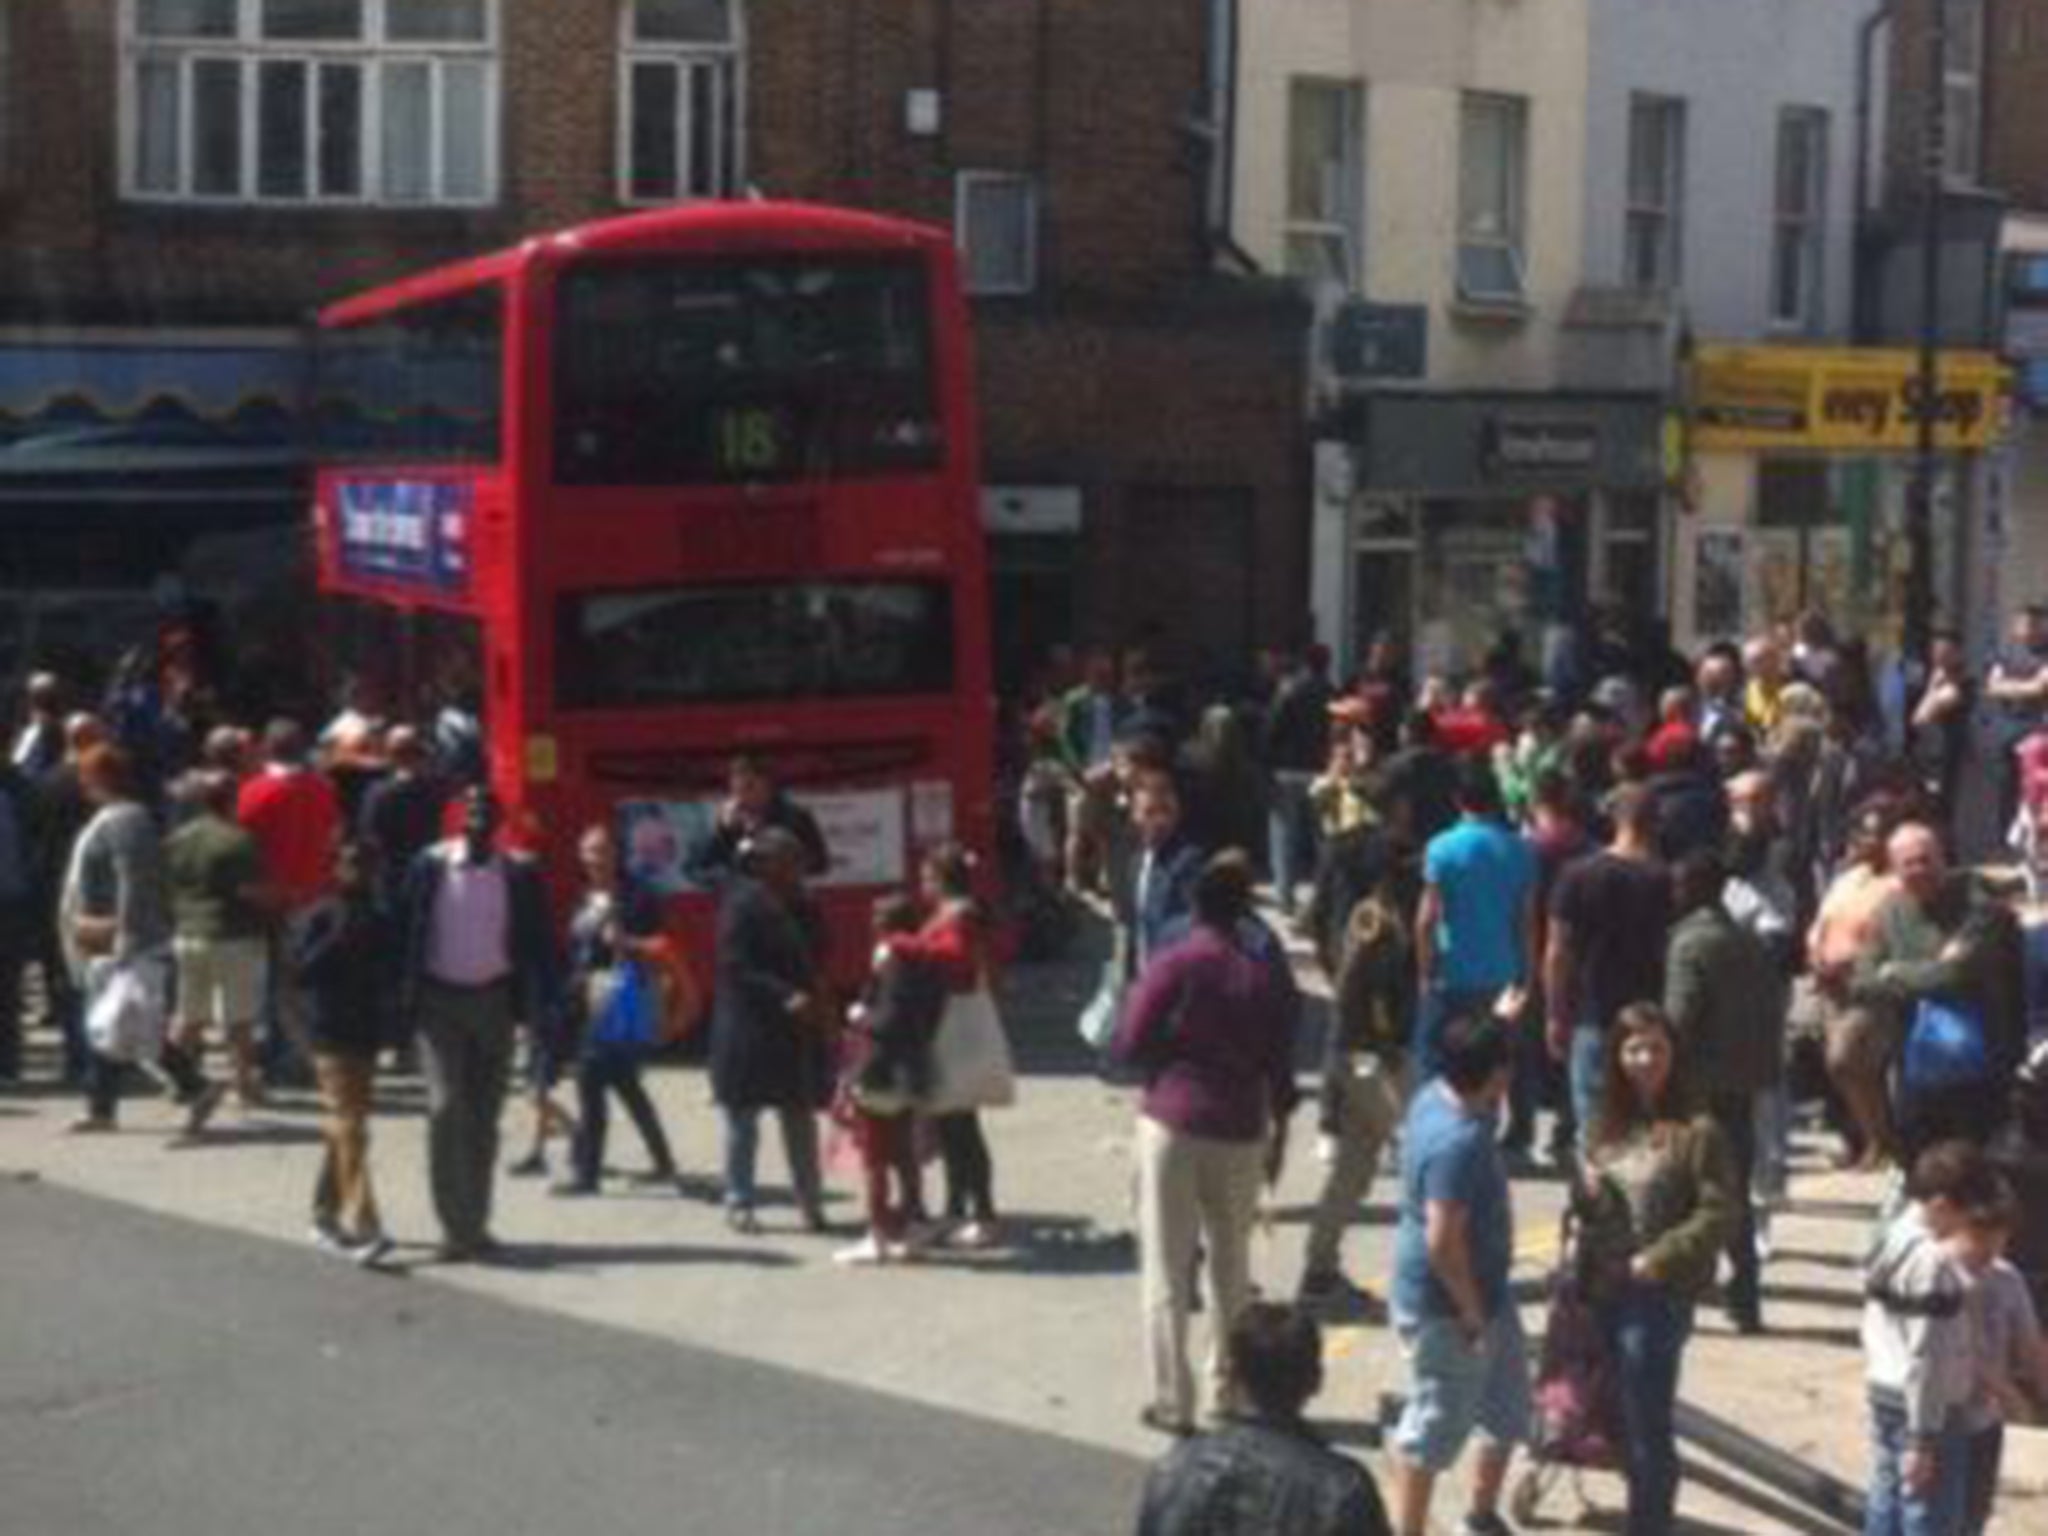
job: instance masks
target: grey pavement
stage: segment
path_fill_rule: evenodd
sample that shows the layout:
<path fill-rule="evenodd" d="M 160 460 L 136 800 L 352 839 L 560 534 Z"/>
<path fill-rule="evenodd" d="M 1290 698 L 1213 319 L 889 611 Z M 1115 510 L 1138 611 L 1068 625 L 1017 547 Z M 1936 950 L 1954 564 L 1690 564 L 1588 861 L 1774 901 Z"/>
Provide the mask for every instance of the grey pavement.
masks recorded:
<path fill-rule="evenodd" d="M 413 1532 L 474 1536 L 643 1531 L 859 1536 L 954 1532 L 1007 1536 L 1078 1536 L 1124 1529 L 1144 1467 L 1129 1458 L 678 1344 L 650 1350 L 643 1336 L 516 1308 L 451 1287 L 350 1272 L 304 1251 L 203 1228 L 37 1183 L 0 1185 L 9 1260 L 0 1270 L 0 1483 L 0 1527 L 13 1536 L 187 1536 L 279 1532 L 310 1536 Z"/>
<path fill-rule="evenodd" d="M 269 1248 L 343 1293 L 478 1296 L 545 1316 L 627 1330 L 648 1362 L 705 1351 L 982 1422 L 994 1431 L 1049 1436 L 1110 1456 L 1152 1457 L 1161 1443 L 1137 1425 L 1142 1373 L 1131 1228 L 1130 1093 L 1097 1080 L 1071 1029 L 1093 974 L 1086 958 L 1012 970 L 1006 1012 L 1026 1071 L 1018 1106 L 987 1119 L 1011 1241 L 1003 1250 L 881 1270 L 844 1271 L 829 1256 L 855 1233 L 854 1177 L 842 1167 L 833 1212 L 846 1229 L 832 1239 L 802 1235 L 791 1208 L 769 1206 L 762 1238 L 727 1233 L 714 1204 L 611 1179 L 600 1199 L 557 1201 L 537 1181 L 501 1181 L 498 1229 L 515 1262 L 492 1268 L 434 1266 L 417 1085 L 387 1083 L 371 1156 L 405 1282 L 361 1275 L 306 1253 L 307 1201 L 318 1159 L 317 1116 L 307 1100 L 223 1121 L 202 1148 L 167 1150 L 175 1112 L 160 1100 L 131 1102 L 118 1137 L 68 1139 L 58 1133 L 76 1102 L 28 1093 L 0 1103 L 0 1168 L 272 1243 Z M 1879 1191 L 1873 1181 L 1826 1172 L 1810 1144 L 1795 1175 L 1793 1207 L 1776 1220 L 1777 1258 L 1766 1273 L 1770 1337 L 1737 1339 L 1705 1308 L 1686 1365 L 1685 1398 L 1854 1485 L 1864 1476 L 1856 1266 Z M 1385 1330 L 1342 1323 L 1328 1330 L 1328 1385 L 1314 1412 L 1341 1443 L 1367 1454 L 1383 1398 L 1403 1385 L 1399 1355 Z M 1306 1117 L 1254 1249 L 1255 1278 L 1270 1295 L 1292 1293 L 1318 1170 Z M 1709 1464 L 1683 1494 L 1692 1536 L 1759 1536 L 1808 1528 Z M 1541 1170 L 1517 1180 L 1518 1270 L 1532 1331 L 1541 1323 L 1540 1287 L 1554 1257 L 1559 1184 Z M 716 1126 L 701 1072 L 667 1067 L 652 1082 L 687 1172 L 703 1178 L 716 1166 Z M 2013 1531 L 2048 1536 L 2048 1454 L 2034 1435 L 2015 1439 L 2012 1499 Z M 1380 1287 L 1390 1264 L 1392 1179 L 1385 1173 L 1345 1253 L 1354 1276 Z M 1583 1516 L 1567 1482 L 1543 1500 L 1549 1530 L 1611 1530 L 1622 1493 L 1611 1475 L 1582 1481 L 1595 1512 Z M 233 1326 L 238 1292 L 166 1275 L 160 1288 L 194 1286 L 176 1300 L 208 1328 Z M 631 1126 L 615 1116 L 610 1161 L 619 1171 L 644 1166 Z M 415 1329 L 410 1349 L 430 1368 L 440 1335 Z M 517 1108 L 507 1115 L 507 1156 L 524 1137 L 527 1116 Z M 763 1150 L 763 1176 L 771 1188 L 782 1172 L 772 1135 Z"/>

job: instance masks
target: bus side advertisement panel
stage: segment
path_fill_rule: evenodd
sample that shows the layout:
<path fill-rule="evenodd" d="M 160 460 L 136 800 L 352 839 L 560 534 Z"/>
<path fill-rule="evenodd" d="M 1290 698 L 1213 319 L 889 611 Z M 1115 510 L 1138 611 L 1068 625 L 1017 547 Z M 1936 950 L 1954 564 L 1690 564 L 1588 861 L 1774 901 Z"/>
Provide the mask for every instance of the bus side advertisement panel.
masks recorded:
<path fill-rule="evenodd" d="M 383 478 L 335 480 L 337 568 L 343 577 L 443 597 L 462 597 L 470 594 L 473 570 L 471 542 L 475 519 L 474 487 L 460 480 Z"/>

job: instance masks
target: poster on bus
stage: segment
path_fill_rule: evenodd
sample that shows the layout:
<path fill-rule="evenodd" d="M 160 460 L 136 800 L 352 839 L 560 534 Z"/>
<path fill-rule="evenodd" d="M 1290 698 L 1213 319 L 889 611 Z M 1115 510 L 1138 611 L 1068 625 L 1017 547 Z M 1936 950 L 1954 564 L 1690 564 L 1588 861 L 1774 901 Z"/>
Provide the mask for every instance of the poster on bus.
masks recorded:
<path fill-rule="evenodd" d="M 794 797 L 816 818 L 828 853 L 829 867 L 811 883 L 819 888 L 900 885 L 907 879 L 904 794 L 899 788 L 808 793 Z M 633 880 L 656 894 L 669 896 L 702 891 L 688 871 L 692 852 L 714 832 L 722 802 L 714 799 L 666 800 L 626 800 L 618 806 L 618 837 L 626 872 Z"/>
<path fill-rule="evenodd" d="M 900 789 L 809 793 L 798 798 L 817 820 L 829 857 L 829 869 L 814 882 L 820 886 L 896 886 L 906 881 L 904 794 Z"/>
<path fill-rule="evenodd" d="M 692 851 L 712 833 L 720 803 L 713 800 L 635 800 L 621 802 L 618 808 L 618 836 L 624 868 L 629 878 L 652 892 L 666 897 L 699 889 L 689 878 L 688 864 Z"/>

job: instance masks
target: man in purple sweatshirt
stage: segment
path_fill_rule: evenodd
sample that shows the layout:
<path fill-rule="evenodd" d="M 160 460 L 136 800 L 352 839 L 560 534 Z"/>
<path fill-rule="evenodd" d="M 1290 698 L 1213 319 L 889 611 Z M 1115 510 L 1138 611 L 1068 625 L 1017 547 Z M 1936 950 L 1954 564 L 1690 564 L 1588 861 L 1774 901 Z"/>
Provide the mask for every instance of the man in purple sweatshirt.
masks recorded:
<path fill-rule="evenodd" d="M 1292 1059 L 1301 1003 L 1281 944 L 1251 916 L 1252 870 L 1244 854 L 1231 850 L 1209 861 L 1194 884 L 1194 931 L 1152 958 L 1139 978 L 1112 1046 L 1112 1057 L 1136 1068 L 1143 1078 L 1137 1145 L 1142 1294 L 1152 1391 L 1143 1421 L 1168 1433 L 1188 1433 L 1194 1427 L 1195 1391 L 1187 1360 L 1186 1338 L 1197 1246 L 1205 1254 L 1211 1307 L 1210 1412 L 1219 1416 L 1237 1406 L 1223 1342 L 1249 1295 L 1249 1246 L 1261 1179 L 1275 1172 L 1296 1095 Z"/>

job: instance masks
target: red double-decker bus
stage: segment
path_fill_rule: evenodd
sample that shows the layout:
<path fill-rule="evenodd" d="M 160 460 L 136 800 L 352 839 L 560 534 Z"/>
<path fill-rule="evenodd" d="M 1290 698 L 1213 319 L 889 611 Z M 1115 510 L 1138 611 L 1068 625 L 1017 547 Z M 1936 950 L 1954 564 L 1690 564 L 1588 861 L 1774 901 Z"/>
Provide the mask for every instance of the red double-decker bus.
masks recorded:
<path fill-rule="evenodd" d="M 947 233 L 831 207 L 754 202 L 698 205 L 586 224 L 338 303 L 322 315 L 314 413 L 321 450 L 315 517 L 327 645 L 390 711 L 476 732 L 487 774 L 565 878 L 578 829 L 613 818 L 635 874 L 700 914 L 686 858 L 715 815 L 733 756 L 753 754 L 822 822 L 832 866 L 818 883 L 838 934 L 880 889 L 912 876 L 919 849 L 953 837 L 986 850 L 992 835 L 993 726 L 985 562 L 967 314 Z M 843 964 L 866 946 L 834 943 Z"/>

